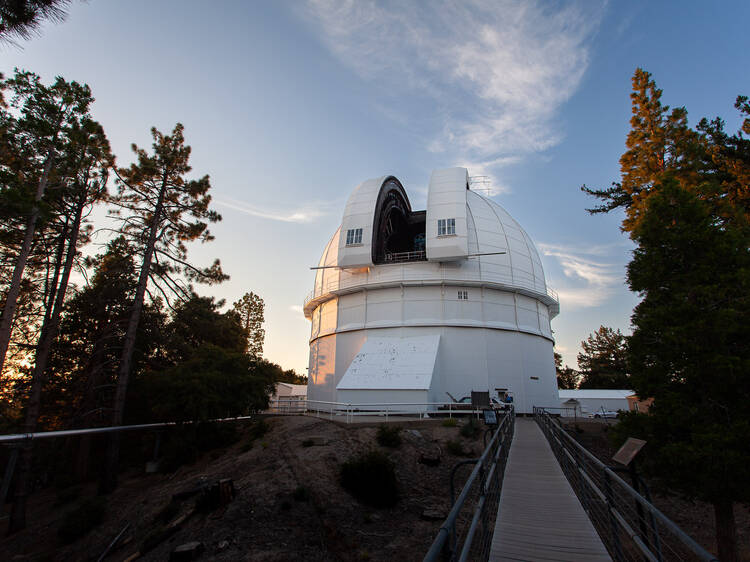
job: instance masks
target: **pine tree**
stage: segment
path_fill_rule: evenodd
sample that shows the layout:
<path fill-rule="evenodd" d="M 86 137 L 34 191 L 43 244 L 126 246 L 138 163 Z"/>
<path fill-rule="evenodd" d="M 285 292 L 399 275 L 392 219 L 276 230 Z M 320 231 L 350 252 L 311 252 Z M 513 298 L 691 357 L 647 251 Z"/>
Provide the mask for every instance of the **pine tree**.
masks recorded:
<path fill-rule="evenodd" d="M 1 146 L 0 177 L 2 181 L 2 201 L 11 203 L 12 211 L 21 217 L 3 225 L 4 263 L 12 262 L 12 272 L 9 277 L 0 323 L 0 377 L 4 372 L 5 358 L 10 344 L 12 327 L 23 286 L 24 275 L 40 226 L 44 226 L 54 214 L 50 203 L 65 190 L 56 190 L 50 197 L 47 186 L 63 187 L 70 179 L 66 158 L 71 158 L 70 148 L 75 142 L 72 138 L 90 119 L 88 109 L 93 100 L 89 87 L 58 77 L 51 86 L 44 86 L 37 75 L 27 72 L 16 72 L 15 76 L 2 85 L 2 89 L 11 91 L 10 108 L 0 111 Z"/>
<path fill-rule="evenodd" d="M 265 331 L 262 327 L 264 320 L 264 300 L 253 292 L 248 292 L 241 299 L 233 304 L 234 311 L 238 313 L 240 317 L 242 325 L 246 335 L 246 353 L 254 358 L 261 358 L 263 351 L 263 347 L 265 335 Z"/>
<path fill-rule="evenodd" d="M 208 207 L 212 198 L 208 194 L 210 183 L 208 175 L 194 181 L 184 177 L 192 170 L 189 165 L 190 147 L 184 144 L 183 127 L 178 122 L 171 135 L 165 135 L 152 127 L 153 155 L 133 145 L 138 160 L 129 167 L 117 170 L 118 193 L 114 201 L 119 208 L 117 215 L 122 222 L 121 231 L 139 252 L 141 261 L 132 311 L 128 323 L 118 370 L 117 386 L 114 400 L 112 425 L 122 425 L 137 331 L 146 295 L 152 295 L 149 286 L 169 302 L 174 297 L 188 301 L 193 291 L 186 282 L 218 283 L 228 278 L 222 271 L 218 259 L 208 268 L 198 268 L 187 261 L 187 242 L 195 240 L 206 242 L 213 239 L 208 229 L 208 222 L 215 222 L 221 219 L 220 215 Z M 119 456 L 119 438 L 115 432 L 111 437 L 107 456 L 106 473 L 102 483 L 102 491 L 111 491 L 116 485 L 116 475 Z"/>
<path fill-rule="evenodd" d="M 600 325 L 600 328 L 581 343 L 583 351 L 577 355 L 577 359 L 582 378 L 579 387 L 583 389 L 627 389 L 630 385 L 627 369 L 626 359 L 627 355 L 626 346 L 626 338 L 620 331 Z"/>
<path fill-rule="evenodd" d="M 64 144 L 57 155 L 55 194 L 47 203 L 52 227 L 46 229 L 55 233 L 55 254 L 45 280 L 44 311 L 34 355 L 34 364 L 31 374 L 23 431 L 29 433 L 35 432 L 40 412 L 42 390 L 52 344 L 57 336 L 60 318 L 64 305 L 71 272 L 78 255 L 79 243 L 87 241 L 88 233 L 84 226 L 86 212 L 104 196 L 108 168 L 113 160 L 106 137 L 100 125 L 84 115 L 79 121 L 74 120 L 63 131 Z M 24 448 L 17 477 L 15 497 L 9 527 L 12 532 L 25 528 L 25 503 L 28 492 L 32 455 L 32 449 L 30 444 Z M 86 87 L 81 92 L 89 102 L 90 94 Z"/>
<path fill-rule="evenodd" d="M 634 388 L 639 395 L 656 398 L 648 414 L 631 421 L 635 431 L 644 431 L 650 447 L 659 453 L 652 461 L 652 469 L 667 485 L 685 494 L 711 502 L 714 506 L 720 560 L 737 560 L 736 528 L 732 503 L 750 500 L 750 450 L 747 446 L 747 436 L 750 429 L 750 349 L 747 344 L 746 321 L 750 314 L 750 237 L 739 229 L 723 227 L 716 219 L 710 205 L 672 180 L 665 180 L 650 199 L 634 237 L 638 245 L 628 269 L 628 284 L 644 298 L 635 308 L 632 319 L 635 329 L 630 341 L 629 354 Z M 637 420 L 647 427 L 638 428 Z"/>
<path fill-rule="evenodd" d="M 747 405 L 750 401 L 749 355 L 745 332 L 748 309 L 750 226 L 750 141 L 743 135 L 750 134 L 750 107 L 745 96 L 738 96 L 735 106 L 745 117 L 742 130 L 733 135 L 725 133 L 722 119 L 702 120 L 695 131 L 688 127 L 684 107 L 671 111 L 660 105 L 661 94 L 648 74 L 638 68 L 634 77 L 632 130 L 628 137 L 628 150 L 621 159 L 622 179 L 609 190 L 583 190 L 605 202 L 590 212 L 604 212 L 621 207 L 627 211 L 622 227 L 638 245 L 628 269 L 628 285 L 643 298 L 632 316 L 633 332 L 628 344 L 628 363 L 633 388 L 639 396 L 655 399 L 647 415 L 626 415 L 620 434 L 633 433 L 649 440 L 649 464 L 654 474 L 675 490 L 714 503 L 720 560 L 738 560 L 733 503 L 750 499 L 746 435 L 750 429 Z"/>
<path fill-rule="evenodd" d="M 661 104 L 662 90 L 657 88 L 649 73 L 640 68 L 635 71 L 632 81 L 633 89 L 631 95 L 632 107 L 631 128 L 626 141 L 627 151 L 620 157 L 621 181 L 613 183 L 611 188 L 602 190 L 590 189 L 584 185 L 581 189 L 586 193 L 602 200 L 602 204 L 588 211 L 593 213 L 608 212 L 618 208 L 625 208 L 626 216 L 622 229 L 630 233 L 637 224 L 646 200 L 653 190 L 653 186 L 663 178 L 665 173 L 693 182 L 702 164 L 700 157 L 703 147 L 700 137 L 687 126 L 687 112 L 683 106 L 669 111 L 669 107 Z"/>

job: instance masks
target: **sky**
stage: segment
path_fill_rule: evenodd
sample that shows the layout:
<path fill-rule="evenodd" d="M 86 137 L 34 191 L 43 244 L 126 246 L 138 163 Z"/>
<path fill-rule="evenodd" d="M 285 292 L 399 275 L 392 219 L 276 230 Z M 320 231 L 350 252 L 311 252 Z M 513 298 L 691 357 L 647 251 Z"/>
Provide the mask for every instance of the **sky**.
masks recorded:
<path fill-rule="evenodd" d="M 17 67 L 36 72 L 48 83 L 56 76 L 89 84 L 96 99 L 91 113 L 103 125 L 121 167 L 132 162 L 131 143 L 150 148 L 150 127 L 169 133 L 177 122 L 183 122 L 195 177 L 210 174 L 214 207 L 224 218 L 211 228 L 215 241 L 189 248 L 192 261 L 207 265 L 217 256 L 231 279 L 221 285 L 197 290 L 232 303 L 250 290 L 265 299 L 266 358 L 305 374 L 310 326 L 302 312 L 302 301 L 313 286 L 313 267 L 341 219 L 346 199 L 359 182 L 389 174 L 400 178 L 415 209 L 425 209 L 427 184 L 433 169 L 465 165 L 472 176 L 489 176 L 492 197 L 524 227 L 540 250 L 548 285 L 559 293 L 561 312 L 552 322 L 557 348 L 566 363 L 575 367 L 581 341 L 603 324 L 630 333 L 630 316 L 639 296 L 629 293 L 624 274 L 633 246 L 619 230 L 622 214 L 590 215 L 584 210 L 594 204 L 579 186 L 604 187 L 619 179 L 619 163 L 629 126 L 631 77 L 638 66 L 652 73 L 667 105 L 687 107 L 692 126 L 702 117 L 722 116 L 733 133 L 740 126 L 733 102 L 737 94 L 750 94 L 750 43 L 746 29 L 750 8 L 748 1 L 614 2 L 562 2 L 489 0 L 410 2 L 327 0 L 260 2 L 137 1 L 93 0 L 73 3 L 64 23 L 45 23 L 36 38 L 0 47 L 0 70 L 7 76 Z"/>

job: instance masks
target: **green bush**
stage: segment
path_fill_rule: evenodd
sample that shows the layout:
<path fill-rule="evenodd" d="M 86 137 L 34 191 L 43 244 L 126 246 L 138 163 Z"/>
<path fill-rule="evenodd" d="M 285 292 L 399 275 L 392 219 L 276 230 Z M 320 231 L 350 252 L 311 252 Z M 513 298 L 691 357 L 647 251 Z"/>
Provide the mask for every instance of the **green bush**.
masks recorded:
<path fill-rule="evenodd" d="M 105 501 L 103 497 L 87 498 L 73 510 L 64 520 L 58 531 L 58 536 L 64 544 L 69 544 L 84 536 L 103 521 L 105 513 Z"/>
<path fill-rule="evenodd" d="M 470 417 L 466 423 L 461 427 L 460 433 L 463 437 L 472 439 L 476 437 L 480 431 L 479 425 L 474 417 Z"/>
<path fill-rule="evenodd" d="M 343 487 L 358 500 L 363 503 L 375 507 L 391 507 L 397 503 L 399 496 L 397 479 L 393 464 L 386 455 L 378 451 L 371 451 L 351 458 L 342 465 L 340 473 L 340 480 Z"/>
<path fill-rule="evenodd" d="M 442 421 L 442 426 L 445 427 L 456 427 L 458 424 L 456 418 L 447 418 Z"/>
<path fill-rule="evenodd" d="M 402 441 L 400 434 L 401 428 L 398 427 L 388 426 L 384 424 L 379 426 L 376 438 L 378 443 L 382 446 L 393 448 L 397 448 L 401 445 Z"/>

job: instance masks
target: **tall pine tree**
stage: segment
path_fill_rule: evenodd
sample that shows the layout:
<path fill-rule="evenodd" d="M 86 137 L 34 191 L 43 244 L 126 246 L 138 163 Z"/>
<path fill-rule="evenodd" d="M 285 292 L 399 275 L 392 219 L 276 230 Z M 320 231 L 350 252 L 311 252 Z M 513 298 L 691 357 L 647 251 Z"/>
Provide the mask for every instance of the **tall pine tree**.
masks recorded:
<path fill-rule="evenodd" d="M 188 300 L 193 294 L 188 282 L 217 283 L 229 278 L 222 272 L 218 259 L 207 268 L 196 267 L 188 261 L 186 243 L 196 240 L 206 242 L 213 239 L 208 229 L 208 223 L 220 220 L 220 215 L 209 208 L 211 198 L 209 194 L 210 184 L 208 175 L 192 181 L 186 177 L 192 169 L 189 165 L 190 147 L 185 145 L 182 125 L 178 123 L 170 136 L 152 128 L 153 154 L 132 145 L 138 160 L 129 167 L 117 170 L 118 193 L 114 201 L 119 208 L 117 215 L 121 222 L 121 232 L 137 250 L 141 259 L 133 306 L 129 319 L 118 369 L 118 375 L 113 407 L 112 425 L 122 425 L 137 331 L 146 295 L 162 295 L 168 303 L 173 298 Z M 114 490 L 119 460 L 119 437 L 113 432 L 108 449 L 105 477 L 102 482 L 103 491 Z"/>
<path fill-rule="evenodd" d="M 582 189 L 604 202 L 590 212 L 605 212 L 621 207 L 627 212 L 621 228 L 638 244 L 628 268 L 628 285 L 643 298 L 632 316 L 633 331 L 627 350 L 633 389 L 641 396 L 655 398 L 648 415 L 627 415 L 620 432 L 637 434 L 649 440 L 649 466 L 667 485 L 683 493 L 709 501 L 714 505 L 719 559 L 733 561 L 738 559 L 733 504 L 750 499 L 747 436 L 750 426 L 750 348 L 746 342 L 746 321 L 749 316 L 750 246 L 750 141 L 743 135 L 750 134 L 750 107 L 745 96 L 738 96 L 736 106 L 745 117 L 742 130 L 733 135 L 725 133 L 722 119 L 702 120 L 695 131 L 688 127 L 685 108 L 669 111 L 660 101 L 661 93 L 648 73 L 638 68 L 633 78 L 633 116 L 625 154 L 621 157 L 622 180 L 605 190 Z"/>

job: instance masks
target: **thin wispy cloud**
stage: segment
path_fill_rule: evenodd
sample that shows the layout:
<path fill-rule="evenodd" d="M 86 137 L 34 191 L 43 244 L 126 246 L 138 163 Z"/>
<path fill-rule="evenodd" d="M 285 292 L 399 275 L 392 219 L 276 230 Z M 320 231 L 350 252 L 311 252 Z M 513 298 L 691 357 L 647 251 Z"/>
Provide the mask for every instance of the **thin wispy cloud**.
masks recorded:
<path fill-rule="evenodd" d="M 617 252 L 613 246 L 595 246 L 585 249 L 552 244 L 539 243 L 538 247 L 544 256 L 554 259 L 561 270 L 564 277 L 552 280 L 562 305 L 567 309 L 600 306 L 620 288 L 624 282 L 623 275 L 623 264 L 612 260 L 610 256 L 620 256 L 622 252 L 618 245 Z"/>
<path fill-rule="evenodd" d="M 420 99 L 432 99 L 434 118 L 426 147 L 449 157 L 483 166 L 485 171 L 502 165 L 509 156 L 515 157 L 544 150 L 560 142 L 562 134 L 555 122 L 555 117 L 563 104 L 576 92 L 588 65 L 591 39 L 602 19 L 604 5 L 597 3 L 546 3 L 537 1 L 469 0 L 462 2 L 443 1 L 426 3 L 341 0 L 309 0 L 305 14 L 331 52 L 360 75 L 399 97 L 409 94 Z"/>
<path fill-rule="evenodd" d="M 240 212 L 248 215 L 270 220 L 292 223 L 310 223 L 330 213 L 330 204 L 326 203 L 313 204 L 290 211 L 283 211 L 275 209 L 262 208 L 257 206 L 250 205 L 244 202 L 228 198 L 214 200 L 217 204 Z"/>

